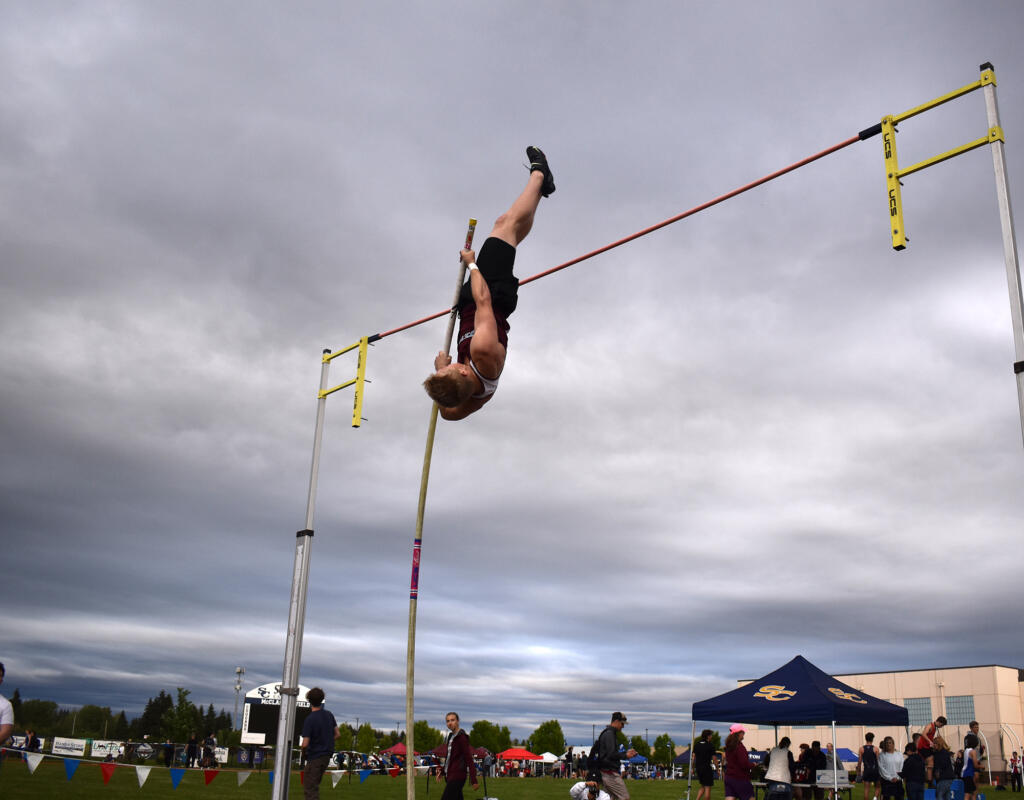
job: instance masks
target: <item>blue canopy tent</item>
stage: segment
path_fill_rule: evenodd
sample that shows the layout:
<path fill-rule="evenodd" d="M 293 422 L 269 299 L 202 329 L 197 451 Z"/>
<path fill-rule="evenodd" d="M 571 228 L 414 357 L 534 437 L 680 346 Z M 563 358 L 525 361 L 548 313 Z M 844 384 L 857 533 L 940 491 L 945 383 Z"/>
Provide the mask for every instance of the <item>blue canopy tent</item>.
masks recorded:
<path fill-rule="evenodd" d="M 695 703 L 692 708 L 692 743 L 696 732 L 696 721 L 739 722 L 773 725 L 831 724 L 834 751 L 836 725 L 890 725 L 908 727 L 909 717 L 907 709 L 863 693 L 831 677 L 799 654 L 788 663 L 770 673 L 743 686 L 712 698 Z M 833 771 L 835 788 L 838 782 L 836 767 Z M 688 799 L 693 778 L 688 781 Z"/>

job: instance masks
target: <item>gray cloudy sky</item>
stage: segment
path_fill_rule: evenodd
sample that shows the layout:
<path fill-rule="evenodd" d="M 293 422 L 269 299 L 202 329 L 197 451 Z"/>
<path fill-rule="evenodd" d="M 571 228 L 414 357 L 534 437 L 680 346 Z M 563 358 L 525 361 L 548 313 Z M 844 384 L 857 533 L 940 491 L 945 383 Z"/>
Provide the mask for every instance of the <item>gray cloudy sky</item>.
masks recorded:
<path fill-rule="evenodd" d="M 248 687 L 280 679 L 296 531 L 303 526 L 321 348 L 337 348 L 442 309 L 450 300 L 467 217 L 481 218 L 477 244 L 525 183 L 524 146 L 545 147 L 559 185 L 517 255 L 522 278 L 609 243 L 843 140 L 876 122 L 978 79 L 980 62 L 995 63 L 1012 190 L 1024 194 L 1024 8 L 1016 3 L 616 2 L 68 3 L 31 0 L 0 8 L 0 259 L 0 417 L 5 453 L 0 472 L 4 548 L 0 632 L 9 693 L 137 710 L 162 688 L 190 687 L 197 702 L 232 708 L 234 667 L 245 665 Z M 891 251 L 880 138 L 873 138 L 645 238 L 522 288 L 502 389 L 483 414 L 438 428 L 427 512 L 418 614 L 416 715 L 441 727 L 446 709 L 508 725 L 517 737 L 556 717 L 574 742 L 621 708 L 637 729 L 688 737 L 690 705 L 802 654 L 830 673 L 1024 661 L 1017 629 L 1024 462 L 1012 365 L 1014 354 L 991 156 L 987 147 L 905 180 L 908 250 Z M 370 353 L 363 428 L 350 429 L 351 392 L 329 399 L 301 679 L 324 687 L 338 717 L 390 729 L 403 719 L 410 560 L 429 403 L 420 386 L 444 337 L 443 319 L 383 340 Z M 986 134 L 980 92 L 902 124 L 897 142 L 905 165 Z M 348 379 L 355 362 L 336 359 L 331 382 Z"/>

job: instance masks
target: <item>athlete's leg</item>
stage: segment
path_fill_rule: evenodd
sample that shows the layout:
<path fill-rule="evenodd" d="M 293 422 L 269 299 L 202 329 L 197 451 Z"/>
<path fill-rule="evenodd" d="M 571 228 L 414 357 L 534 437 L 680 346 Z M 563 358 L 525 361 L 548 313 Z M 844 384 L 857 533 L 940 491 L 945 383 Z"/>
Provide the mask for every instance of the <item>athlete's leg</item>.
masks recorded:
<path fill-rule="evenodd" d="M 490 236 L 500 239 L 515 247 L 527 236 L 532 227 L 535 213 L 542 195 L 541 190 L 545 175 L 539 171 L 532 171 L 530 175 L 526 186 L 522 192 L 509 209 L 496 220 Z"/>

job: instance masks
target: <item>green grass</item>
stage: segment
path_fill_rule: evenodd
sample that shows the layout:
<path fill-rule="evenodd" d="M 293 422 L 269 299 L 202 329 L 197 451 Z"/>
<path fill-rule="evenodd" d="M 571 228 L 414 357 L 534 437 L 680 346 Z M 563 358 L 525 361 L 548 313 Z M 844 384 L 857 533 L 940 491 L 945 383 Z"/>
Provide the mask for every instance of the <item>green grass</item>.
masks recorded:
<path fill-rule="evenodd" d="M 67 780 L 63 761 L 47 757 L 32 776 L 24 763 L 11 759 L 5 760 L 0 770 L 0 798 L 14 800 L 65 798 L 112 800 L 127 798 L 146 800 L 194 797 L 204 800 L 245 800 L 270 797 L 271 787 L 266 773 L 253 772 L 243 785 L 237 785 L 238 770 L 221 770 L 213 782 L 206 786 L 202 770 L 187 770 L 176 791 L 172 786 L 168 770 L 153 767 L 146 783 L 140 790 L 134 767 L 117 767 L 108 784 L 104 785 L 100 768 L 96 763 L 82 761 L 71 781 Z M 321 797 L 342 800 L 405 800 L 405 777 L 371 776 L 361 785 L 357 775 L 344 775 L 333 790 L 329 774 L 321 784 Z M 568 790 L 575 781 L 568 779 L 536 778 L 494 778 L 487 781 L 488 795 L 499 800 L 568 800 Z M 633 800 L 679 800 L 686 797 L 686 780 L 673 781 L 626 781 Z M 428 791 L 426 778 L 417 778 L 417 800 L 440 800 L 442 788 L 441 784 L 431 783 Z M 988 800 L 1024 800 L 1022 793 L 998 792 L 987 786 L 981 788 Z M 297 773 L 293 773 L 289 797 L 299 800 L 303 797 Z M 475 793 L 467 785 L 466 800 L 483 800 L 483 783 Z M 711 800 L 723 800 L 722 783 L 716 782 Z M 861 800 L 860 791 L 855 787 L 852 800 Z M 696 785 L 690 796 L 696 797 Z"/>

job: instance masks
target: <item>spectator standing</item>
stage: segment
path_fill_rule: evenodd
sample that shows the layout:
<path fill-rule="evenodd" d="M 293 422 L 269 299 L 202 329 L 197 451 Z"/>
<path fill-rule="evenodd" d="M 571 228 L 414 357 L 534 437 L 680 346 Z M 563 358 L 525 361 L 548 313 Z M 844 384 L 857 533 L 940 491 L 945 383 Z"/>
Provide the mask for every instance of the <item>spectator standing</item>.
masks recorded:
<path fill-rule="evenodd" d="M 1022 766 L 1021 759 L 1017 751 L 1013 751 L 1008 767 L 1011 785 L 1011 791 L 1018 792 L 1022 790 Z"/>
<path fill-rule="evenodd" d="M 953 757 L 948 745 L 942 736 L 936 736 L 933 744 L 932 767 L 932 779 L 935 784 L 936 800 L 952 800 L 952 783 L 956 775 L 954 768 Z"/>
<path fill-rule="evenodd" d="M 964 743 L 965 751 L 967 747 L 967 736 L 974 735 L 977 740 L 977 744 L 973 747 L 978 757 L 978 762 L 979 770 L 986 757 L 986 751 L 981 739 L 980 727 L 978 722 L 975 720 L 969 723 L 969 733 L 965 736 Z"/>
<path fill-rule="evenodd" d="M 775 748 L 771 750 L 768 756 L 765 778 L 766 786 L 765 794 L 766 800 L 770 796 L 787 800 L 792 797 L 793 790 L 792 786 L 795 770 L 795 762 L 790 748 L 791 740 L 787 737 L 783 737 Z"/>
<path fill-rule="evenodd" d="M 10 737 L 13 732 L 14 726 L 14 714 L 13 707 L 8 699 L 0 693 L 0 746 L 4 745 Z M 2 684 L 5 674 L 4 664 L 0 663 L 0 684 Z"/>
<path fill-rule="evenodd" d="M 712 763 L 715 750 L 712 740 L 714 733 L 711 729 L 703 729 L 699 739 L 694 745 L 691 754 L 691 761 L 700 785 L 696 800 L 711 800 L 711 791 L 714 784 L 714 769 Z"/>
<path fill-rule="evenodd" d="M 754 795 L 753 787 L 750 780 L 752 765 L 745 747 L 742 742 L 745 735 L 745 728 L 739 724 L 733 724 L 730 728 L 730 732 L 725 745 L 725 769 L 724 788 L 726 800 L 751 800 Z"/>
<path fill-rule="evenodd" d="M 474 790 L 478 789 L 477 773 L 467 733 L 460 728 L 458 713 L 448 712 L 445 722 L 449 730 L 446 742 L 447 747 L 445 759 L 441 770 L 446 782 L 441 800 L 463 800 L 463 787 L 468 776 Z M 440 773 L 436 780 L 441 781 Z"/>
<path fill-rule="evenodd" d="M 172 767 L 175 748 L 171 740 L 167 739 L 163 747 L 164 757 L 164 764 L 167 768 Z"/>
<path fill-rule="evenodd" d="M 904 751 L 904 760 L 901 771 L 906 790 L 906 800 L 924 800 L 924 793 L 925 785 L 928 779 L 926 762 L 921 749 L 909 742 Z M 929 755 L 933 748 L 927 748 Z"/>
<path fill-rule="evenodd" d="M 194 768 L 199 754 L 199 742 L 198 737 L 195 731 L 193 731 L 190 736 L 186 744 L 186 766 L 189 768 Z"/>
<path fill-rule="evenodd" d="M 799 746 L 800 751 L 796 760 L 796 768 L 794 778 L 794 784 L 808 784 L 810 781 L 810 750 L 809 745 L 802 742 Z M 803 787 L 797 786 L 793 786 L 795 800 L 802 800 L 803 796 Z"/>
<path fill-rule="evenodd" d="M 302 731 L 301 747 L 306 759 L 306 766 L 303 778 L 303 787 L 306 800 L 319 800 L 319 785 L 333 755 L 335 741 L 340 734 L 335 718 L 332 713 L 324 708 L 325 692 L 319 687 L 313 687 L 305 695 L 310 704 L 311 711 L 304 721 Z"/>
<path fill-rule="evenodd" d="M 215 751 L 216 741 L 212 733 L 208 733 L 203 741 L 202 756 L 202 761 L 201 763 L 204 768 L 212 768 L 216 766 L 215 761 Z"/>
<path fill-rule="evenodd" d="M 863 784 L 863 800 L 869 800 L 870 793 L 872 800 L 877 800 L 880 788 L 880 778 L 878 770 L 878 753 L 873 743 L 874 735 L 871 731 L 865 734 L 865 744 L 858 750 L 857 774 Z"/>
<path fill-rule="evenodd" d="M 976 734 L 970 733 L 965 738 L 964 762 L 961 774 L 964 785 L 964 800 L 974 800 L 976 789 L 975 775 L 980 768 L 980 758 L 977 751 L 979 744 Z"/>
<path fill-rule="evenodd" d="M 825 752 L 821 750 L 821 746 L 819 740 L 813 740 L 808 755 L 809 776 L 808 781 L 812 787 L 812 794 L 815 800 L 823 800 L 824 796 L 824 788 L 817 785 L 817 771 L 826 769 L 827 763 Z"/>
<path fill-rule="evenodd" d="M 619 710 L 612 714 L 610 723 L 600 734 L 594 744 L 598 754 L 598 774 L 586 776 L 588 781 L 601 782 L 613 800 L 630 800 L 629 793 L 620 774 L 622 760 L 631 758 L 637 754 L 633 748 L 623 751 L 619 750 L 616 736 L 627 723 L 627 717 Z"/>
<path fill-rule="evenodd" d="M 902 800 L 903 793 L 900 775 L 903 765 L 903 756 L 895 752 L 895 743 L 892 737 L 886 736 L 881 743 L 881 751 L 878 757 L 878 763 L 881 782 L 881 795 L 884 800 Z"/>

